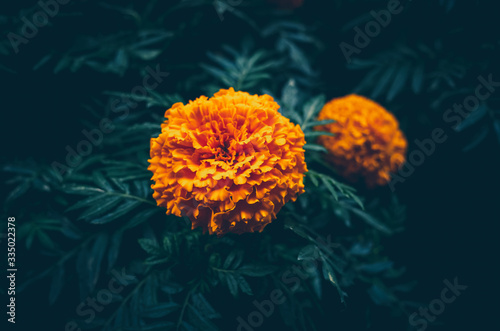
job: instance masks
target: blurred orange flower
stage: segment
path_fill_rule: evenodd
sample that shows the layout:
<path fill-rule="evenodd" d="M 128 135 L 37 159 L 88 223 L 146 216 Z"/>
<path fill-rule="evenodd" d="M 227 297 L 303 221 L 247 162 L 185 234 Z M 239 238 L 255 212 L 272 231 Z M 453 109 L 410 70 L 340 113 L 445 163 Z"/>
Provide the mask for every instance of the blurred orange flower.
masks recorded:
<path fill-rule="evenodd" d="M 334 99 L 325 104 L 318 116 L 319 120 L 334 119 L 334 123 L 318 127 L 315 129 L 332 133 L 335 136 L 320 136 L 318 141 L 329 151 L 327 158 L 331 161 L 339 173 L 350 181 L 357 181 L 361 176 L 369 187 L 387 184 L 390 179 L 389 172 L 395 172 L 404 163 L 407 149 L 407 142 L 403 134 L 399 129 L 398 121 L 393 115 L 377 103 L 362 96 L 352 94 L 347 96 Z"/>
<path fill-rule="evenodd" d="M 289 200 L 295 201 L 298 195 L 304 192 L 303 177 L 307 170 L 302 147 L 305 143 L 304 134 L 299 126 L 292 123 L 278 112 L 279 105 L 268 95 L 251 95 L 245 92 L 236 92 L 231 88 L 227 90 L 222 89 L 211 98 L 202 96 L 187 104 L 177 103 L 166 111 L 161 134 L 150 142 L 150 165 L 148 169 L 153 172 L 153 196 L 159 205 L 167 208 L 167 214 L 188 216 L 192 222 L 192 228 L 201 227 L 220 236 L 228 232 L 239 233 L 260 231 L 275 218 L 280 209 Z"/>

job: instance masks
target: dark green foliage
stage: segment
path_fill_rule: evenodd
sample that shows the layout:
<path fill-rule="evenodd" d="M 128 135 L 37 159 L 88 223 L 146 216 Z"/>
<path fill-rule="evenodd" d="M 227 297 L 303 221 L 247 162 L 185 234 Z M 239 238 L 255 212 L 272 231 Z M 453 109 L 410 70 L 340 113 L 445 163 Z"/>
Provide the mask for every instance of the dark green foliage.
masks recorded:
<path fill-rule="evenodd" d="M 409 138 L 429 127 L 444 127 L 441 113 L 474 92 L 477 76 L 494 70 L 499 54 L 500 40 L 474 40 L 478 56 L 460 50 L 472 43 L 466 31 L 451 21 L 450 27 L 425 38 L 409 33 L 402 38 L 393 30 L 413 29 L 414 20 L 393 16 L 394 23 L 348 64 L 341 57 L 338 42 L 352 41 L 351 28 L 365 21 L 370 10 L 388 5 L 385 1 L 334 0 L 334 13 L 315 0 L 305 0 L 303 11 L 278 11 L 265 1 L 240 1 L 179 0 L 171 2 L 108 1 L 95 4 L 85 1 L 72 1 L 39 35 L 59 41 L 47 47 L 35 44 L 20 45 L 20 51 L 34 56 L 29 64 L 15 64 L 9 39 L 0 40 L 0 72 L 8 76 L 27 69 L 61 77 L 84 77 L 88 74 L 103 80 L 103 88 L 69 110 L 91 131 L 102 118 L 109 118 L 114 127 L 82 162 L 60 174 L 47 159 L 20 162 L 8 161 L 2 168 L 7 190 L 3 210 L 25 220 L 17 229 L 18 248 L 37 263 L 26 265 L 18 290 L 26 294 L 38 284 L 48 284 L 46 303 L 58 307 L 71 305 L 70 315 L 63 316 L 61 324 L 75 319 L 82 329 L 109 330 L 216 330 L 237 329 L 236 316 L 247 317 L 255 308 L 251 302 L 267 299 L 272 291 L 279 288 L 287 299 L 264 324 L 272 330 L 323 330 L 323 322 L 342 331 L 343 325 L 334 324 L 348 305 L 354 305 L 367 318 L 358 324 L 368 329 L 373 318 L 385 321 L 397 316 L 405 326 L 407 317 L 416 307 L 410 294 L 415 284 L 402 266 L 392 260 L 393 252 L 384 250 L 385 239 L 402 231 L 407 209 L 396 195 L 383 188 L 373 193 L 361 185 L 347 184 L 324 159 L 325 148 L 315 142 L 318 136 L 331 134 L 314 129 L 331 121 L 318 121 L 316 116 L 329 99 L 355 92 L 375 99 L 397 115 Z M 165 110 L 177 102 L 185 102 L 229 87 L 254 93 L 272 95 L 280 106 L 280 112 L 304 130 L 308 171 L 305 177 L 306 191 L 296 202 L 286 204 L 275 221 L 261 233 L 216 237 L 192 228 L 188 219 L 166 215 L 153 199 L 148 167 L 150 138 L 159 135 Z M 498 96 L 491 96 L 451 131 L 459 135 L 464 152 L 480 147 L 489 137 L 500 141 L 500 106 Z M 79 304 L 107 287 L 116 270 L 134 277 L 90 323 L 74 313 Z M 164 83 L 142 95 L 130 91 L 140 85 L 148 67 L 158 66 L 170 72 Z M 461 5 L 456 0 L 441 0 L 425 10 L 443 20 Z M 0 15 L 0 29 L 3 35 L 22 28 L 20 18 Z M 313 265 L 295 287 L 285 281 L 287 273 L 308 263 Z M 74 36 L 60 38 L 56 31 L 77 29 L 80 16 L 97 25 L 94 31 L 89 24 Z M 116 100 L 126 114 L 122 116 L 112 106 Z M 37 10 L 35 5 L 21 12 L 22 16 Z M 118 77 L 121 85 L 108 84 Z"/>

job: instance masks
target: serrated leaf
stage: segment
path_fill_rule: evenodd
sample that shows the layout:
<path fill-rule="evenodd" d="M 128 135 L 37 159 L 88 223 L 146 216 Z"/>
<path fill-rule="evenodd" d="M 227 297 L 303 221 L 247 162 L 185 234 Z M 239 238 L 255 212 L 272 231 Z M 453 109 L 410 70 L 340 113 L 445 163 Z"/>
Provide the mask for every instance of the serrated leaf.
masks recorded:
<path fill-rule="evenodd" d="M 323 120 L 319 121 L 312 121 L 307 123 L 307 124 L 302 126 L 302 129 L 305 130 L 309 128 L 313 128 L 313 127 L 325 125 L 330 124 L 335 122 L 335 120 Z"/>
<path fill-rule="evenodd" d="M 129 200 L 117 207 L 115 211 L 108 214 L 102 217 L 94 219 L 95 220 L 89 221 L 93 224 L 104 224 L 109 222 L 117 218 L 126 214 L 135 208 L 140 205 L 140 201 Z"/>
<path fill-rule="evenodd" d="M 237 296 L 238 292 L 238 283 L 232 274 L 226 273 L 225 276 L 225 280 L 231 294 L 235 297 Z"/>
<path fill-rule="evenodd" d="M 153 209 L 148 209 L 140 212 L 133 216 L 127 224 L 125 229 L 129 229 L 133 228 L 146 221 L 153 215 L 158 212 L 159 212 L 159 209 L 155 208 L 151 208 Z"/>
<path fill-rule="evenodd" d="M 184 288 L 179 284 L 171 282 L 168 283 L 163 285 L 162 285 L 160 289 L 164 292 L 168 294 L 173 294 L 180 293 Z"/>
<path fill-rule="evenodd" d="M 326 97 L 323 95 L 319 95 L 315 97 L 314 97 L 304 104 L 303 109 L 303 120 L 301 124 L 302 126 L 306 126 L 310 120 L 311 121 L 318 114 L 323 107 L 325 103 Z"/>
<path fill-rule="evenodd" d="M 323 175 L 319 177 L 326 188 L 331 194 L 336 201 L 338 201 L 338 195 L 331 182 L 330 178 L 327 177 Z"/>
<path fill-rule="evenodd" d="M 142 317 L 153 318 L 160 318 L 165 316 L 179 309 L 180 305 L 174 302 L 167 302 L 165 303 L 160 303 L 156 304 L 153 306 L 145 307 L 141 314 Z"/>
<path fill-rule="evenodd" d="M 228 256 L 223 265 L 223 269 L 237 269 L 240 264 L 241 264 L 243 257 L 243 252 L 241 251 L 231 251 L 231 252 Z"/>
<path fill-rule="evenodd" d="M 282 97 L 281 99 L 284 107 L 285 107 L 291 111 L 295 111 L 298 101 L 298 90 L 296 86 L 295 80 L 291 79 L 290 79 L 284 87 L 282 91 Z"/>
<path fill-rule="evenodd" d="M 388 101 L 392 101 L 394 97 L 398 95 L 403 88 L 404 88 L 405 84 L 409 77 L 409 73 L 411 68 L 409 64 L 403 64 L 399 69 L 388 91 L 386 98 Z"/>
<path fill-rule="evenodd" d="M 136 56 L 142 59 L 142 60 L 149 61 L 154 59 L 160 55 L 162 51 L 157 49 L 143 49 L 141 50 L 132 50 L 131 53 Z"/>
<path fill-rule="evenodd" d="M 490 128 L 486 126 L 483 126 L 483 127 L 479 129 L 477 133 L 473 136 L 472 141 L 467 144 L 463 149 L 463 152 L 467 152 L 471 150 L 480 144 L 485 139 L 488 134 L 490 130 Z"/>
<path fill-rule="evenodd" d="M 93 187 L 76 184 L 67 184 L 63 186 L 62 187 L 63 192 L 70 194 L 93 195 L 97 193 L 102 193 L 106 192 L 101 189 Z"/>
<path fill-rule="evenodd" d="M 114 267 L 120 251 L 120 248 L 122 240 L 123 232 L 122 230 L 117 230 L 111 237 L 111 241 L 109 246 L 108 255 L 107 265 L 108 267 L 108 273 Z"/>
<path fill-rule="evenodd" d="M 86 298 L 94 289 L 97 282 L 101 266 L 102 259 L 106 250 L 108 236 L 104 233 L 99 233 L 93 241 L 86 244 L 79 250 L 76 261 L 76 265 L 79 278 L 79 282 L 81 298 L 82 299 Z"/>
<path fill-rule="evenodd" d="M 6 205 L 14 201 L 19 198 L 27 192 L 30 187 L 30 182 L 26 181 L 23 181 L 23 182 L 14 188 L 9 194 L 5 200 Z"/>
<path fill-rule="evenodd" d="M 368 292 L 371 298 L 374 302 L 375 304 L 380 305 L 389 305 L 396 301 L 396 299 L 393 294 L 388 291 L 385 287 L 380 286 L 376 284 L 373 284 L 368 290 Z"/>
<path fill-rule="evenodd" d="M 238 274 L 236 274 L 235 277 L 238 283 L 239 287 L 242 291 L 244 293 L 249 295 L 253 295 L 253 293 L 250 286 L 246 280 L 245 281 L 244 277 Z"/>
<path fill-rule="evenodd" d="M 304 133 L 306 140 L 309 139 L 314 139 L 320 136 L 334 136 L 334 134 L 329 132 L 323 131 L 314 131 L 312 132 L 306 132 Z"/>
<path fill-rule="evenodd" d="M 378 230 L 387 234 L 392 234 L 392 231 L 386 226 L 379 221 L 374 217 L 365 212 L 362 211 L 351 207 L 347 207 L 350 211 L 357 215 L 367 223 L 372 226 Z"/>
<path fill-rule="evenodd" d="M 142 238 L 138 240 L 138 242 L 142 249 L 144 249 L 148 254 L 155 255 L 159 253 L 160 252 L 160 248 L 155 240 L 144 238 Z"/>
<path fill-rule="evenodd" d="M 298 255 L 297 260 L 312 260 L 317 259 L 319 255 L 318 254 L 316 246 L 312 245 L 309 245 L 301 249 Z"/>
<path fill-rule="evenodd" d="M 476 123 L 482 119 L 488 112 L 488 108 L 483 104 L 481 104 L 477 109 L 468 114 L 468 116 L 463 119 L 454 129 L 455 131 L 460 132 Z"/>
<path fill-rule="evenodd" d="M 340 286 L 334 272 L 332 268 L 327 262 L 323 262 L 322 269 L 323 277 L 335 286 L 339 294 L 342 303 L 346 302 L 344 301 L 345 294 L 340 287 Z"/>
<path fill-rule="evenodd" d="M 79 219 L 84 219 L 94 223 L 95 217 L 103 214 L 111 210 L 121 202 L 123 198 L 116 196 L 111 196 L 107 197 L 101 197 L 96 204 L 95 202 L 92 207 L 90 207 L 79 216 Z"/>
<path fill-rule="evenodd" d="M 49 249 L 52 250 L 56 249 L 57 247 L 55 242 L 41 229 L 37 229 L 36 234 L 38 239 L 44 247 Z"/>
<path fill-rule="evenodd" d="M 92 175 L 94 181 L 97 186 L 106 191 L 113 191 L 113 187 L 111 185 L 105 178 L 102 174 L 102 173 L 98 171 L 94 171 Z"/>
<path fill-rule="evenodd" d="M 394 65 L 390 65 L 384 68 L 386 69 L 378 80 L 376 85 L 371 94 L 372 98 L 376 99 L 378 97 L 382 94 L 381 93 L 387 89 L 388 85 L 392 80 L 395 74 L 398 67 Z"/>
<path fill-rule="evenodd" d="M 65 273 L 64 268 L 62 265 L 58 265 L 55 269 L 53 273 L 52 278 L 49 295 L 49 305 L 53 305 L 56 301 L 59 296 L 64 285 L 65 284 L 64 279 L 64 275 Z"/>
<path fill-rule="evenodd" d="M 307 151 L 324 152 L 324 153 L 328 152 L 326 148 L 320 145 L 308 143 L 306 143 L 303 147 L 303 149 Z"/>
<path fill-rule="evenodd" d="M 419 64 L 415 69 L 413 74 L 412 83 L 412 87 L 413 91 L 415 94 L 419 94 L 421 92 L 423 84 L 424 78 L 424 64 Z"/>
<path fill-rule="evenodd" d="M 201 293 L 196 293 L 192 295 L 192 299 L 194 308 L 198 309 L 203 315 L 210 319 L 219 318 L 222 316 L 216 311 L 215 310 Z"/>
<path fill-rule="evenodd" d="M 265 276 L 271 274 L 276 270 L 276 266 L 269 266 L 253 264 L 246 264 L 248 265 L 244 265 L 238 269 L 238 272 L 245 275 L 253 277 L 260 277 Z"/>

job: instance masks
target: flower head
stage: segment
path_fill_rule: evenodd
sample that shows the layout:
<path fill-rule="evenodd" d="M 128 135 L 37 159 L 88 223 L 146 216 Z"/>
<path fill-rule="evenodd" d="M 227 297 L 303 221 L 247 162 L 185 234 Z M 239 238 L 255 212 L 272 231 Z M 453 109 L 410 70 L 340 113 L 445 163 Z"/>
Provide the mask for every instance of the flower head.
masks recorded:
<path fill-rule="evenodd" d="M 390 179 L 389 172 L 395 172 L 405 161 L 405 156 L 407 148 L 407 142 L 403 134 L 399 129 L 399 124 L 395 117 L 380 105 L 373 101 L 358 95 L 351 94 L 347 96 L 334 99 L 325 104 L 318 117 L 319 120 L 332 119 L 336 122 L 316 128 L 319 130 L 326 131 L 334 134 L 334 136 L 320 136 L 319 141 L 329 152 L 327 157 L 333 164 L 341 175 L 352 181 L 357 181 L 360 177 L 364 178 L 368 187 L 387 184 Z"/>
<path fill-rule="evenodd" d="M 298 194 L 304 193 L 303 176 L 307 170 L 304 158 L 304 135 L 299 126 L 292 123 L 278 112 L 279 105 L 268 95 L 251 95 L 245 92 L 236 92 L 231 88 L 227 90 L 222 89 L 211 98 L 203 96 L 187 104 L 177 103 L 166 111 L 161 134 L 151 140 L 149 168 L 153 173 L 153 196 L 159 206 L 167 207 L 167 214 L 188 216 L 192 222 L 192 228 L 199 227 L 221 236 L 228 232 L 239 233 L 260 231 L 275 218 L 280 209 L 289 200 L 295 201 Z"/>

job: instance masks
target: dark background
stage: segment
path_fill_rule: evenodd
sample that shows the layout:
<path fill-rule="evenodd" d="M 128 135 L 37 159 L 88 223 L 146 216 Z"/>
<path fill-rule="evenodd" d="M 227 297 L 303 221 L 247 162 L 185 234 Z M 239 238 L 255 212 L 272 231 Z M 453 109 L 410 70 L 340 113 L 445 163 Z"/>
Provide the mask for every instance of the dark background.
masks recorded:
<path fill-rule="evenodd" d="M 407 273 L 419 282 L 412 295 L 416 301 L 427 303 L 440 296 L 444 279 L 452 280 L 457 277 L 460 284 L 468 285 L 468 289 L 437 318 L 446 325 L 428 327 L 432 330 L 492 330 L 498 327 L 498 251 L 499 194 L 500 144 L 493 131 L 475 148 L 463 153 L 463 147 L 472 139 L 470 134 L 456 133 L 441 119 L 442 113 L 453 104 L 445 101 L 443 108 L 435 110 L 428 107 L 436 97 L 448 91 L 444 89 L 418 95 L 403 95 L 396 101 L 397 115 L 410 144 L 409 152 L 415 149 L 414 139 L 428 138 L 435 127 L 442 127 L 449 137 L 404 183 L 397 184 L 397 194 L 407 206 L 408 215 L 404 232 L 386 240 L 385 251 L 396 263 L 407 267 Z M 37 62 L 48 52 L 61 52 L 71 46 L 78 34 L 92 35 L 120 29 L 124 21 L 118 14 L 111 14 L 94 3 L 77 0 L 67 11 L 83 8 L 83 15 L 54 17 L 52 25 L 41 28 L 38 35 L 26 45 L 21 45 L 19 54 L 2 55 L 0 63 L 12 71 L 0 70 L 2 105 L 2 162 L 22 161 L 28 159 L 48 163 L 64 160 L 66 145 L 74 146 L 82 137 L 80 132 L 83 128 L 81 119 L 90 118 L 82 104 L 92 103 L 93 98 L 102 98 L 102 91 L 127 91 L 141 81 L 141 77 L 131 72 L 120 76 L 84 68 L 74 73 L 66 71 L 54 74 L 52 61 L 34 71 Z M 435 1 L 414 1 L 400 14 L 393 17 L 393 21 L 359 56 L 365 58 L 401 43 L 412 46 L 420 42 L 429 43 L 441 38 L 444 51 L 452 57 L 464 59 L 464 63 L 478 63 L 469 67 L 465 76 L 457 82 L 457 87 L 476 87 L 477 76 L 492 73 L 495 80 L 500 80 L 498 44 L 500 40 L 497 4 L 492 1 L 471 1 L 455 3 L 448 12 L 445 5 Z M 352 28 L 343 33 L 340 29 L 352 19 L 384 5 L 381 1 L 342 1 L 338 7 L 321 1 L 305 0 L 303 6 L 291 13 L 304 22 L 318 27 L 317 32 L 326 47 L 315 55 L 314 67 L 321 71 L 321 79 L 326 83 L 323 88 L 329 98 L 350 93 L 364 79 L 365 72 L 349 70 L 338 46 L 340 41 L 352 42 Z M 172 71 L 172 76 L 160 88 L 163 93 L 175 91 L 177 82 L 186 78 L 193 70 L 174 69 L 178 63 L 197 63 L 205 60 L 205 52 L 225 43 L 238 43 L 243 33 L 256 33 L 229 13 L 221 23 L 212 6 L 202 7 L 206 27 L 176 39 L 162 60 Z M 44 330 L 62 330 L 62 321 L 73 311 L 73 305 L 65 306 L 63 302 L 51 307 L 47 303 L 46 281 L 33 286 L 18 296 L 17 330 L 40 327 Z M 349 330 L 361 329 L 363 317 L 353 304 L 339 315 Z M 35 3 L 21 2 L 2 8 L 2 14 L 9 21 L 19 17 L 19 11 Z M 18 256 L 20 273 L 36 262 L 29 256 Z M 497 44 L 496 49 L 488 50 L 480 45 L 488 42 Z M 197 97 L 197 91 L 185 98 Z M 74 293 L 64 293 L 63 296 L 72 297 Z M 383 96 L 376 100 L 384 104 Z M 187 17 L 177 17 L 180 22 Z"/>

